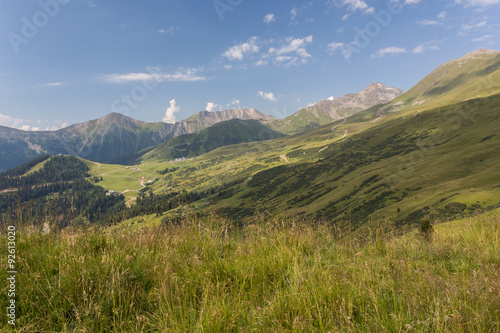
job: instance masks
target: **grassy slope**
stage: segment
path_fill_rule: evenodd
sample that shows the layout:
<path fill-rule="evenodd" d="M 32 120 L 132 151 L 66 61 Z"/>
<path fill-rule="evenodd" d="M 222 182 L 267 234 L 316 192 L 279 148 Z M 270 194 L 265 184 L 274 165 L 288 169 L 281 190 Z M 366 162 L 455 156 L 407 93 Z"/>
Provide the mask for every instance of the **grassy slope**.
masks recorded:
<path fill-rule="evenodd" d="M 470 206 L 478 203 L 484 208 L 500 202 L 500 188 L 495 185 L 500 183 L 499 161 L 496 152 L 500 139 L 496 134 L 500 126 L 499 114 L 500 96 L 493 97 L 420 113 L 416 116 L 382 119 L 372 122 L 377 117 L 375 108 L 351 118 L 344 124 L 328 125 L 304 134 L 270 141 L 237 145 L 220 148 L 195 160 L 173 163 L 150 160 L 138 166 L 142 171 L 128 170 L 121 166 L 110 166 L 92 167 L 91 173 L 103 176 L 102 186 L 120 191 L 141 189 L 140 181 L 143 176 L 148 180 L 158 177 L 162 179 L 151 187 L 157 191 L 186 189 L 190 190 L 208 188 L 226 183 L 236 179 L 247 180 L 258 172 L 273 167 L 281 166 L 286 168 L 264 180 L 271 190 L 245 182 L 239 186 L 239 193 L 235 196 L 221 201 L 207 209 L 230 207 L 253 208 L 259 203 L 261 208 L 278 212 L 310 214 L 320 210 L 326 215 L 354 214 L 367 220 L 381 216 L 394 216 L 399 208 L 398 218 L 406 218 L 411 212 L 427 206 L 444 209 L 448 203 L 461 202 Z M 160 177 L 155 171 L 177 165 L 179 170 Z M 336 128 L 345 128 L 360 133 L 342 138 L 343 131 Z M 367 202 L 372 202 L 375 209 L 371 211 L 367 210 Z M 378 176 L 372 183 L 367 183 L 368 178 Z M 132 192 L 124 195 L 136 196 Z M 293 168 L 284 167 L 293 164 Z"/>
<path fill-rule="evenodd" d="M 500 211 L 487 215 L 435 226 L 435 235 L 429 244 L 414 233 L 398 236 L 391 235 L 392 226 L 383 223 L 361 235 L 355 236 L 343 229 L 300 221 L 272 220 L 263 216 L 244 228 L 236 230 L 223 220 L 216 218 L 205 221 L 192 220 L 181 225 L 132 231 L 126 225 L 106 231 L 67 232 L 57 235 L 45 235 L 19 228 L 17 234 L 17 283 L 18 289 L 16 329 L 20 332 L 48 331 L 137 332 L 163 331 L 174 332 L 298 332 L 360 332 L 498 332 L 500 319 L 500 254 Z M 0 285 L 0 301 L 6 305 L 8 283 Z M 0 325 L 2 332 L 13 332 L 4 315 Z M 0 235 L 1 246 L 6 247 L 6 232 Z M 6 280 L 6 270 L 1 270 L 0 279 Z"/>
<path fill-rule="evenodd" d="M 244 142 L 263 141 L 276 138 L 283 137 L 284 135 L 269 129 L 256 120 L 246 120 L 234 119 L 213 125 L 196 133 L 184 135 L 173 138 L 157 146 L 153 149 L 141 156 L 141 159 L 149 159 L 154 158 L 158 159 L 171 160 L 184 157 L 191 158 L 208 152 L 220 147 Z"/>
<path fill-rule="evenodd" d="M 264 142 L 239 144 L 217 149 L 194 160 L 176 163 L 180 170 L 161 177 L 162 181 L 153 185 L 154 191 L 209 188 L 239 179 L 247 180 L 261 170 L 292 164 L 298 167 L 288 172 L 288 190 L 279 198 L 273 195 L 244 198 L 251 190 L 246 182 L 239 187 L 239 195 L 217 203 L 217 207 L 253 206 L 259 200 L 279 211 L 310 213 L 319 210 L 328 211 L 329 205 L 347 195 L 351 198 L 335 205 L 345 213 L 356 209 L 362 214 L 364 201 L 371 201 L 376 209 L 366 214 L 367 219 L 380 215 L 393 216 L 400 209 L 399 218 L 405 218 L 411 212 L 426 206 L 440 208 L 457 201 L 471 205 L 478 202 L 484 207 L 499 203 L 498 172 L 494 150 L 498 145 L 498 97 L 453 107 L 437 108 L 452 101 L 462 101 L 478 96 L 490 96 L 500 91 L 499 55 L 485 54 L 482 59 L 456 60 L 441 66 L 409 91 L 391 103 L 374 107 L 348 118 L 345 122 L 339 121 L 302 134 Z M 155 178 L 157 171 L 174 165 L 152 158 L 141 164 L 142 173 L 118 167 L 103 167 L 119 170 L 110 174 L 104 173 L 103 187 L 121 191 L 139 189 L 141 177 Z M 340 157 L 347 166 L 348 152 L 343 150 L 350 150 L 354 170 L 340 180 L 332 181 L 341 174 L 334 167 Z M 395 141 L 407 146 L 406 156 L 380 156 L 390 154 Z M 302 171 L 312 187 L 305 190 L 291 184 L 297 183 L 297 171 Z M 380 175 L 374 183 L 365 185 L 356 198 L 352 188 L 362 184 L 368 177 Z M 93 163 L 92 173 L 98 175 L 104 170 Z M 389 194 L 385 199 L 376 196 L 396 189 L 396 195 Z M 425 103 L 421 104 L 417 96 L 431 96 Z M 364 165 L 360 165 L 356 153 L 364 155 Z M 308 192 L 310 196 L 299 202 L 299 197 Z M 366 194 L 362 193 L 380 185 L 378 189 Z M 426 186 L 421 186 L 423 180 L 429 180 Z M 401 149 L 396 154 L 406 155 Z M 456 79 L 459 84 L 450 86 Z M 400 137 L 390 137 L 399 132 Z M 432 149 L 420 148 L 422 144 Z M 322 165 L 324 170 L 314 169 Z M 365 160 L 373 157 L 380 160 Z M 386 146 L 378 149 L 377 144 Z M 447 138 L 452 139 L 441 145 Z M 336 189 L 327 193 L 328 188 Z M 331 214 L 339 214 L 330 210 Z"/>
<path fill-rule="evenodd" d="M 245 207 L 254 206 L 256 201 L 269 211 L 296 213 L 306 212 L 310 214 L 320 210 L 327 216 L 349 215 L 356 221 L 365 221 L 378 216 L 393 216 L 400 209 L 400 217 L 404 217 L 411 212 L 426 206 L 442 208 L 451 202 L 460 202 L 470 205 L 479 203 L 484 207 L 500 203 L 500 171 L 497 151 L 500 141 L 497 134 L 500 128 L 500 95 L 429 111 L 410 118 L 387 121 L 320 152 L 308 149 L 298 149 L 288 156 L 312 156 L 313 161 L 319 155 L 324 158 L 316 163 L 298 164 L 292 168 L 286 167 L 255 175 L 248 185 L 251 194 L 242 185 L 240 197 Z"/>

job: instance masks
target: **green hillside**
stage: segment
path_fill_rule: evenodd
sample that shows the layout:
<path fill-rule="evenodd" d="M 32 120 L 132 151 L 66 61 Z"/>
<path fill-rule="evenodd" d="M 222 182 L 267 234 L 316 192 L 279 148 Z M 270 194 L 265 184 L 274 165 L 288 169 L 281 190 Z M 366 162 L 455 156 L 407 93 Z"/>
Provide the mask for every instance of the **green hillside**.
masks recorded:
<path fill-rule="evenodd" d="M 500 202 L 500 178 L 498 154 L 500 122 L 500 94 L 493 94 L 497 90 L 499 70 L 496 53 L 482 51 L 471 54 L 440 67 L 408 92 L 394 101 L 373 107 L 350 117 L 301 134 L 258 143 L 247 143 L 222 147 L 200 156 L 195 160 L 171 163 L 146 154 L 139 174 L 146 179 L 156 178 L 157 170 L 168 168 L 173 171 L 158 177 L 160 181 L 149 187 L 156 193 L 167 193 L 171 191 L 213 191 L 215 195 L 192 204 L 191 209 L 206 215 L 214 211 L 241 222 L 255 213 L 265 211 L 275 215 L 300 215 L 318 219 L 349 219 L 356 227 L 384 217 L 396 220 L 401 224 L 413 224 L 428 216 L 446 219 L 478 213 L 497 207 Z M 138 182 L 129 170 L 117 169 L 104 177 L 104 185 L 119 186 L 120 190 L 137 188 Z M 422 104 L 409 102 L 416 94 L 429 95 L 432 90 L 472 69 L 476 70 L 450 89 L 437 91 L 429 101 Z M 105 170 L 92 167 L 91 173 L 98 176 Z M 451 99 L 457 99 L 458 103 L 445 103 Z M 179 214 L 177 209 L 164 214 Z"/>
<path fill-rule="evenodd" d="M 403 107 L 412 107 L 412 110 L 419 111 L 456 103 L 468 100 L 469 99 L 488 96 L 500 93 L 500 51 L 486 50 L 479 50 L 470 53 L 458 59 L 453 60 L 440 66 L 411 89 L 390 103 L 399 110 Z"/>
<path fill-rule="evenodd" d="M 44 235 L 27 228 L 17 227 L 17 244 L 20 259 L 17 265 L 17 285 L 22 287 L 16 300 L 17 312 L 16 327 L 32 332 L 321 332 L 497 332 L 500 319 L 499 279 L 500 214 L 486 216 L 434 225 L 434 232 L 399 235 L 393 224 L 382 222 L 362 235 L 354 235 L 348 228 L 315 221 L 273 219 L 263 214 L 246 227 L 234 228 L 229 221 L 217 217 L 201 220 L 190 215 L 179 224 L 165 223 L 159 227 L 143 228 L 145 217 L 138 218 L 134 224 L 123 223 L 118 227 L 104 230 L 78 229 Z M 0 285 L 0 301 L 7 305 L 9 283 Z M 0 325 L 1 332 L 15 332 L 5 320 Z M 0 235 L 0 245 L 7 249 L 7 232 Z M 0 279 L 5 281 L 9 277 L 5 269 L 0 271 Z"/>
<path fill-rule="evenodd" d="M 127 206 L 138 206 L 118 213 L 111 220 L 119 220 L 154 212 L 158 215 L 150 222 L 157 223 L 163 218 L 177 217 L 190 210 L 205 216 L 215 212 L 241 223 L 250 220 L 255 213 L 264 212 L 281 216 L 303 216 L 310 219 L 349 220 L 355 228 L 382 218 L 390 218 L 402 225 L 417 223 L 428 216 L 445 219 L 455 218 L 494 209 L 500 202 L 500 175 L 498 164 L 500 94 L 491 94 L 497 87 L 498 65 L 493 54 L 484 51 L 468 55 L 439 68 L 398 99 L 408 100 L 417 92 L 428 95 L 429 87 L 437 87 L 472 67 L 476 69 L 468 79 L 448 90 L 436 93 L 432 100 L 424 104 L 404 103 L 398 100 L 375 106 L 345 119 L 300 134 L 284 137 L 264 127 L 257 121 L 231 120 L 194 134 L 178 137 L 143 153 L 138 164 L 132 167 L 88 162 L 90 176 L 99 179 L 99 186 L 124 195 Z M 453 96 L 462 102 L 438 106 Z M 458 67 L 455 72 L 449 67 L 451 63 Z M 187 160 L 173 161 L 184 156 Z M 439 105 L 433 108 L 424 108 L 434 104 Z M 487 97 L 473 98 L 479 94 Z"/>
<path fill-rule="evenodd" d="M 284 135 L 274 131 L 264 126 L 258 120 L 246 120 L 235 119 L 219 123 L 196 133 L 179 136 L 160 144 L 143 155 L 140 159 L 153 159 L 171 160 L 181 158 L 192 158 L 211 151 L 217 148 L 224 146 L 246 142 L 263 141 L 283 137 Z"/>
<path fill-rule="evenodd" d="M 249 182 L 234 189 L 234 197 L 217 203 L 221 210 L 229 212 L 231 216 L 240 216 L 245 212 L 252 212 L 256 207 L 273 213 L 301 214 L 332 219 L 347 217 L 356 225 L 383 217 L 395 217 L 402 223 L 413 223 L 430 214 L 445 218 L 500 207 L 500 174 L 498 148 L 500 144 L 500 95 L 493 96 L 427 111 L 414 117 L 387 121 L 356 135 L 322 151 L 299 148 L 287 154 L 289 158 L 308 156 L 321 159 L 316 162 L 280 166 L 255 174 Z"/>

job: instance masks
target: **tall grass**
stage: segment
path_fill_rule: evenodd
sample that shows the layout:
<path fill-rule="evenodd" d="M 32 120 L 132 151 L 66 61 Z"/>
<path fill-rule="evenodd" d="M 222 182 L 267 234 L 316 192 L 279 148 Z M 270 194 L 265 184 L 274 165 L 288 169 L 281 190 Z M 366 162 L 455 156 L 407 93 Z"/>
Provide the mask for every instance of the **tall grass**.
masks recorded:
<path fill-rule="evenodd" d="M 17 241 L 18 263 L 18 291 L 16 331 L 23 332 L 339 332 L 500 332 L 500 216 L 477 218 L 435 226 L 435 232 L 431 241 L 426 241 L 415 233 L 392 237 L 385 225 L 362 236 L 323 224 L 311 224 L 306 222 L 258 219 L 253 224 L 241 229 L 234 229 L 223 220 L 216 218 L 204 222 L 195 220 L 178 225 L 135 231 L 91 231 L 44 235 L 36 233 L 21 232 Z M 7 284 L 2 281 L 0 295 L 1 303 L 7 305 Z M 2 310 L 1 332 L 13 331 Z M 1 280 L 6 281 L 5 270 L 0 273 Z M 2 235 L 2 249 L 6 241 Z"/>

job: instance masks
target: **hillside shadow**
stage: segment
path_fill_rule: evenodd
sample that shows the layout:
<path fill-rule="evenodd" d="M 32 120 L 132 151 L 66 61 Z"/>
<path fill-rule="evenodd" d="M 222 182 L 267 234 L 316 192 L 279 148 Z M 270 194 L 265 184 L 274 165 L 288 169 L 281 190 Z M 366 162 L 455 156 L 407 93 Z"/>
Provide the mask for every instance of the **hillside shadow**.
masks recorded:
<path fill-rule="evenodd" d="M 464 83 L 466 79 L 466 75 L 462 74 L 461 74 L 446 84 L 441 86 L 436 87 L 428 91 L 423 94 L 425 96 L 433 96 L 442 94 L 452 90 L 458 87 Z"/>

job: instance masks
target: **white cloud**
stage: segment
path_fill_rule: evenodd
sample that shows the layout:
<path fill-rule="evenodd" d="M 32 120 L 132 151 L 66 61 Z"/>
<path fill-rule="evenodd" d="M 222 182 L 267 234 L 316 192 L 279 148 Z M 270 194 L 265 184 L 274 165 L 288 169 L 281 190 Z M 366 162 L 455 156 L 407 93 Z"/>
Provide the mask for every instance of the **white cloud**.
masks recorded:
<path fill-rule="evenodd" d="M 206 78 L 197 74 L 200 69 L 188 69 L 186 70 L 180 70 L 175 73 L 139 73 L 117 74 L 111 74 L 103 76 L 104 81 L 108 83 L 126 83 L 142 81 L 155 81 L 159 82 L 168 81 L 172 82 L 179 81 L 185 81 L 189 82 L 200 81 L 206 80 Z"/>
<path fill-rule="evenodd" d="M 464 4 L 465 7 L 485 7 L 493 5 L 498 4 L 500 3 L 500 0 L 455 0 L 455 3 L 458 4 Z"/>
<path fill-rule="evenodd" d="M 334 0 L 330 1 L 332 2 L 338 7 L 347 7 L 348 14 L 344 15 L 343 20 L 347 19 L 350 15 L 352 13 L 357 11 L 361 11 L 365 14 L 370 14 L 374 12 L 374 8 L 369 6 L 368 5 L 365 1 L 361 0 Z"/>
<path fill-rule="evenodd" d="M 495 36 L 491 35 L 483 35 L 482 37 L 478 37 L 478 38 L 471 39 L 471 42 L 485 42 L 493 38 Z"/>
<path fill-rule="evenodd" d="M 179 28 L 173 27 L 173 26 L 166 30 L 164 29 L 160 29 L 159 28 L 158 33 L 163 34 L 169 34 L 174 35 Z"/>
<path fill-rule="evenodd" d="M 310 36 L 300 39 L 301 38 L 292 39 L 294 38 L 289 38 L 286 40 L 290 43 L 289 44 L 277 49 L 272 47 L 269 51 L 270 53 L 274 53 L 278 55 L 280 55 L 293 52 L 298 50 L 304 46 L 312 42 L 313 38 L 311 34 Z"/>
<path fill-rule="evenodd" d="M 437 15 L 438 18 L 442 20 L 446 19 L 447 15 L 447 12 L 445 11 L 443 11 Z"/>
<path fill-rule="evenodd" d="M 470 30 L 474 30 L 480 28 L 486 27 L 487 25 L 487 21 L 480 21 L 482 22 L 475 23 L 471 22 L 467 24 L 462 24 L 462 30 L 468 31 Z"/>
<path fill-rule="evenodd" d="M 299 59 L 288 54 L 295 53 L 298 57 L 302 58 L 301 61 L 303 64 L 308 63 L 306 59 L 311 57 L 311 56 L 304 47 L 313 41 L 313 36 L 311 35 L 304 38 L 295 38 L 291 37 L 286 40 L 287 44 L 283 46 L 278 48 L 272 47 L 269 50 L 269 54 L 275 56 L 275 63 L 281 63 L 288 60 L 291 61 L 285 65 L 290 66 L 296 64 Z"/>
<path fill-rule="evenodd" d="M 437 46 L 426 46 L 425 44 L 421 44 L 413 49 L 412 52 L 414 54 L 418 54 L 423 53 L 429 50 L 435 50 L 433 51 L 439 50 L 439 47 Z"/>
<path fill-rule="evenodd" d="M 443 25 L 443 23 L 433 20 L 427 20 L 427 19 L 425 20 L 417 21 L 417 24 L 425 26 L 442 25 Z"/>
<path fill-rule="evenodd" d="M 177 107 L 176 101 L 177 100 L 173 99 L 169 102 L 171 104 L 170 105 L 166 110 L 165 114 L 163 118 L 163 122 L 172 124 L 176 122 L 176 118 L 174 114 L 180 111 L 180 107 L 178 105 Z"/>
<path fill-rule="evenodd" d="M 283 62 L 285 61 L 290 60 L 293 58 L 289 56 L 277 56 L 275 59 L 276 62 Z"/>
<path fill-rule="evenodd" d="M 236 99 L 233 99 L 231 102 L 226 105 L 226 107 L 237 106 L 238 108 L 240 104 L 240 100 Z"/>
<path fill-rule="evenodd" d="M 332 55 L 337 53 L 337 51 L 340 51 L 340 53 L 346 60 L 350 59 L 352 55 L 352 51 L 349 50 L 343 43 L 339 42 L 332 42 L 334 43 L 329 43 L 327 46 L 327 51 Z"/>
<path fill-rule="evenodd" d="M 298 21 L 297 20 L 298 16 L 302 14 L 306 8 L 307 8 L 313 4 L 313 2 L 311 1 L 300 7 L 294 7 L 290 12 L 291 16 L 291 20 L 294 25 L 298 25 Z M 311 17 L 307 18 L 307 23 L 311 23 Z"/>
<path fill-rule="evenodd" d="M 51 82 L 53 83 L 49 83 L 37 84 L 37 86 L 44 87 L 53 87 L 65 85 L 67 83 L 61 82 Z"/>
<path fill-rule="evenodd" d="M 308 59 L 312 57 L 306 49 L 309 44 L 313 42 L 313 35 L 302 38 L 289 37 L 283 40 L 270 39 L 268 40 L 262 40 L 257 37 L 251 37 L 247 42 L 232 47 L 222 54 L 230 60 L 238 60 L 243 62 L 239 68 L 244 70 L 250 66 L 264 66 L 269 64 L 273 64 L 284 67 L 300 64 L 304 64 L 308 63 Z M 266 52 L 264 47 L 269 47 Z M 246 60 L 248 63 L 242 61 Z"/>
<path fill-rule="evenodd" d="M 328 99 L 329 101 L 333 101 L 335 98 L 332 96 L 331 95 Z"/>
<path fill-rule="evenodd" d="M 268 14 L 264 17 L 264 23 L 270 23 L 275 21 L 275 15 L 272 13 Z"/>
<path fill-rule="evenodd" d="M 277 102 L 277 99 L 272 92 L 266 92 L 258 91 L 258 96 L 259 96 L 265 99 L 270 101 Z"/>
<path fill-rule="evenodd" d="M 51 121 L 47 120 L 40 120 L 42 119 L 28 121 L 24 119 L 20 118 L 16 118 L 6 115 L 0 114 L 0 126 L 4 126 L 21 130 L 28 131 L 42 131 L 42 126 L 46 127 L 43 129 L 49 131 L 49 130 L 54 131 L 68 126 L 69 125 L 65 122 L 58 120 Z"/>
<path fill-rule="evenodd" d="M 232 69 L 233 66 L 231 65 L 224 65 L 224 68 L 228 70 Z"/>
<path fill-rule="evenodd" d="M 405 0 L 404 4 L 406 5 L 417 4 L 421 2 L 421 0 Z"/>
<path fill-rule="evenodd" d="M 218 106 L 217 104 L 210 102 L 208 102 L 205 109 L 206 111 L 211 112 L 217 108 Z"/>
<path fill-rule="evenodd" d="M 381 49 L 374 54 L 373 53 L 372 58 L 381 58 L 387 55 L 393 55 L 401 53 L 407 53 L 406 49 L 398 47 L 389 47 Z"/>
<path fill-rule="evenodd" d="M 258 40 L 258 36 L 252 36 L 247 42 L 237 45 L 231 47 L 222 54 L 230 60 L 242 60 L 245 55 L 253 53 L 258 53 L 260 49 L 257 44 Z"/>
<path fill-rule="evenodd" d="M 25 120 L 23 119 L 18 118 L 14 118 L 10 116 L 6 115 L 4 115 L 0 113 L 0 125 L 3 126 L 14 128 L 19 128 L 24 125 Z"/>

